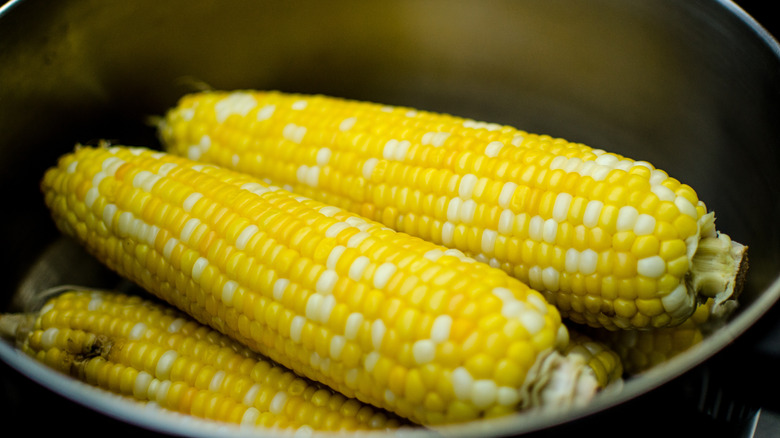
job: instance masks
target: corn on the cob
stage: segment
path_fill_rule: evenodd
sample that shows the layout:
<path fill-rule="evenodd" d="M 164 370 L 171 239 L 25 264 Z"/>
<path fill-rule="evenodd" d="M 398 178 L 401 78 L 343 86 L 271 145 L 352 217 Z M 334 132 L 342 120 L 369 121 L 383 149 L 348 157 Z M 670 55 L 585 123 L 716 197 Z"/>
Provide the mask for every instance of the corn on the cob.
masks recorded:
<path fill-rule="evenodd" d="M 0 316 L 5 335 L 15 337 L 20 348 L 43 363 L 92 385 L 144 402 L 154 402 L 162 408 L 209 420 L 275 429 L 304 431 L 308 430 L 343 431 L 396 429 L 407 423 L 394 415 L 334 392 L 323 385 L 308 381 L 251 351 L 241 344 L 164 305 L 136 296 L 98 290 L 73 289 L 54 296 L 37 312 Z"/>
<path fill-rule="evenodd" d="M 596 386 L 594 377 L 583 363 L 564 359 L 559 350 L 569 338 L 558 311 L 538 293 L 504 272 L 465 257 L 462 253 L 392 230 L 348 212 L 271 186 L 247 175 L 150 150 L 120 147 L 79 147 L 46 172 L 41 187 L 56 224 L 65 233 L 74 237 L 109 267 L 198 319 L 296 372 L 339 391 L 423 424 L 437 424 L 505 414 L 536 405 L 564 406 L 589 399 Z"/>
<path fill-rule="evenodd" d="M 699 305 L 691 317 L 678 326 L 640 331 L 634 330 L 609 331 L 601 329 L 583 329 L 587 336 L 601 343 L 613 351 L 620 359 L 627 375 L 632 376 L 641 373 L 666 362 L 670 359 L 690 349 L 701 342 L 709 335 L 726 323 L 728 315 L 736 308 L 734 302 L 724 306 L 714 306 L 714 299 L 709 299 L 704 303 Z M 570 333 L 579 333 L 578 329 L 570 326 Z"/>
<path fill-rule="evenodd" d="M 344 208 L 393 228 L 452 248 L 504 270 L 543 293 L 567 317 L 576 322 L 613 329 L 661 327 L 679 324 L 691 315 L 701 297 L 717 296 L 719 302 L 737 293 L 745 248 L 714 229 L 714 218 L 692 188 L 647 163 L 589 147 L 494 124 L 410 109 L 326 97 L 272 92 L 201 92 L 186 96 L 159 123 L 160 138 L 170 152 L 252 173 L 299 193 Z"/>

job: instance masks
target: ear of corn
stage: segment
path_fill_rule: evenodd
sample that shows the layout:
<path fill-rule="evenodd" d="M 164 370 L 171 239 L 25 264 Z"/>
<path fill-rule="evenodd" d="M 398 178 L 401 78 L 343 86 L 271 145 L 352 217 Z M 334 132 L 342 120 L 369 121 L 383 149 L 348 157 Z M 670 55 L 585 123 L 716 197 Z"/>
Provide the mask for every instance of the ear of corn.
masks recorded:
<path fill-rule="evenodd" d="M 592 328 L 583 329 L 570 326 L 570 333 L 582 333 L 577 336 L 587 336 L 603 345 L 615 353 L 619 357 L 627 375 L 636 375 L 666 362 L 676 356 L 693 348 L 725 323 L 730 313 L 734 310 L 736 303 L 732 301 L 723 306 L 716 306 L 714 299 L 709 299 L 704 303 L 699 305 L 692 316 L 678 326 L 641 331 L 635 330 L 610 331 Z"/>
<path fill-rule="evenodd" d="M 254 174 L 304 195 L 337 205 L 396 229 L 455 249 L 507 272 L 540 291 L 567 317 L 576 322 L 610 328 L 649 328 L 677 325 L 689 317 L 699 301 L 716 296 L 719 303 L 739 293 L 745 248 L 714 229 L 714 218 L 692 188 L 649 164 L 578 144 L 488 123 L 404 108 L 318 96 L 250 91 L 214 92 L 187 95 L 159 122 L 161 140 L 170 152 Z"/>
<path fill-rule="evenodd" d="M 116 146 L 108 148 L 79 147 L 46 173 L 41 186 L 56 224 L 109 267 L 206 324 L 300 374 L 343 393 L 422 424 L 440 424 L 501 415 L 536 406 L 563 408 L 589 400 L 596 388 L 594 376 L 581 361 L 565 359 L 559 352 L 569 336 L 557 310 L 544 300 L 543 296 L 504 272 L 427 241 L 392 230 L 335 207 L 290 193 L 246 175 L 154 151 Z"/>
<path fill-rule="evenodd" d="M 254 353 L 235 341 L 164 305 L 135 296 L 96 290 L 71 290 L 53 297 L 37 312 L 20 315 L 1 315 L 6 334 L 15 338 L 23 351 L 51 367 L 87 383 L 142 402 L 152 402 L 162 408 L 209 420 L 237 424 L 243 427 L 257 427 L 304 432 L 313 430 L 340 431 L 398 429 L 406 423 L 393 415 L 335 392 L 321 385 L 308 381 Z"/>

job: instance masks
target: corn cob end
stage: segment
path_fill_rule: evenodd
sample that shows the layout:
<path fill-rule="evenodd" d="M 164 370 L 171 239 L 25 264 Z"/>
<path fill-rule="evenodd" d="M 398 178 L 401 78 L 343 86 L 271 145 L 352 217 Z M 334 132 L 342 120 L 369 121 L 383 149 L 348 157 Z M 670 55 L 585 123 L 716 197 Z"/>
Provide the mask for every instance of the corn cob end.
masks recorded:
<path fill-rule="evenodd" d="M 532 379 L 535 383 L 528 388 L 524 388 L 525 395 L 523 399 L 527 401 L 525 408 L 537 406 L 542 408 L 551 407 L 570 407 L 583 405 L 590 401 L 602 387 L 594 371 L 588 364 L 584 356 L 574 355 L 566 355 L 556 352 L 545 357 L 537 362 L 531 372 L 540 376 L 546 376 L 546 378 Z"/>
<path fill-rule="evenodd" d="M 710 213 L 701 219 L 701 236 L 691 261 L 691 269 L 687 281 L 691 289 L 696 292 L 697 296 L 714 299 L 713 309 L 714 313 L 728 301 L 736 299 L 741 293 L 744 284 L 748 266 L 747 246 L 732 240 L 728 235 L 716 231 L 714 224 L 714 214 Z"/>
<path fill-rule="evenodd" d="M 17 341 L 25 336 L 32 327 L 34 319 L 31 315 L 25 314 L 0 314 L 0 338 L 6 339 L 10 341 Z"/>

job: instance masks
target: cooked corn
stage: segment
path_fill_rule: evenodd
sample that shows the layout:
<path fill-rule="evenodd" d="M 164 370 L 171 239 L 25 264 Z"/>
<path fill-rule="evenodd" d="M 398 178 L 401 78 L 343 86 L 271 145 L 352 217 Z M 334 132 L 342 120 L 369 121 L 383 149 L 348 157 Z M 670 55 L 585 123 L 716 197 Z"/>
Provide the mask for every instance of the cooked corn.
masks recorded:
<path fill-rule="evenodd" d="M 340 431 L 396 429 L 406 424 L 394 415 L 334 392 L 322 385 L 308 381 L 252 352 L 242 345 L 178 312 L 167 306 L 135 296 L 96 290 L 73 290 L 54 296 L 37 312 L 19 315 L 1 315 L 7 334 L 16 338 L 21 349 L 47 365 L 92 385 L 144 402 L 153 402 L 162 408 L 209 420 L 275 429 L 305 431 Z"/>
<path fill-rule="evenodd" d="M 309 197 L 339 206 L 396 229 L 455 249 L 506 271 L 541 292 L 570 320 L 613 329 L 661 327 L 679 324 L 691 315 L 701 297 L 717 296 L 720 302 L 739 292 L 739 272 L 745 248 L 714 229 L 714 218 L 692 188 L 649 164 L 560 139 L 527 133 L 510 127 L 410 109 L 324 97 L 270 92 L 239 91 L 235 92 L 206 92 L 185 96 L 159 123 L 161 139 L 170 152 L 248 172 Z"/>
<path fill-rule="evenodd" d="M 79 147 L 46 173 L 41 185 L 56 224 L 65 233 L 74 237 L 109 267 L 211 326 L 301 375 L 423 425 L 440 424 L 506 414 L 538 404 L 557 408 L 590 399 L 596 386 L 594 376 L 582 362 L 565 360 L 558 350 L 567 344 L 568 334 L 557 310 L 544 300 L 543 296 L 504 272 L 427 241 L 400 233 L 338 208 L 293 194 L 243 174 L 146 149 L 119 147 L 101 148 Z"/>

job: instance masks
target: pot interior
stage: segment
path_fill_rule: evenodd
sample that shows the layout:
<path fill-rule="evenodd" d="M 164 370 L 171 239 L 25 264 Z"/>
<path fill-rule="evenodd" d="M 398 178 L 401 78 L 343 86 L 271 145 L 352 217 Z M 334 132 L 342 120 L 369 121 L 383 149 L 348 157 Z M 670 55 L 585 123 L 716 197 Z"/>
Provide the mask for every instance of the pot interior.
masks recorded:
<path fill-rule="evenodd" d="M 0 15 L 0 192 L 8 212 L 1 216 L 3 282 L 0 294 L 0 310 L 16 310 L 42 289 L 64 283 L 103 287 L 116 285 L 118 280 L 58 234 L 44 208 L 38 185 L 44 170 L 77 144 L 92 144 L 105 139 L 114 143 L 158 147 L 155 133 L 146 118 L 161 114 L 184 93 L 204 87 L 219 89 L 257 88 L 332 95 L 455 114 L 564 138 L 650 162 L 692 186 L 717 216 L 718 228 L 750 247 L 750 269 L 740 308 L 726 330 L 706 340 L 702 347 L 626 384 L 620 393 L 606 394 L 589 408 L 564 415 L 519 416 L 481 423 L 447 433 L 496 435 L 542 428 L 608 408 L 657 387 L 706 360 L 746 330 L 774 304 L 779 296 L 780 236 L 776 222 L 780 209 L 780 126 L 779 53 L 777 43 L 731 2 L 662 0 L 653 2 L 537 0 L 476 2 L 450 2 L 439 0 L 379 2 L 337 1 L 263 2 L 190 0 L 116 2 L 31 0 L 6 3 Z M 58 392 L 68 384 L 14 355 L 10 346 L 0 342 L 1 358 Z M 180 432 L 181 424 L 149 423 L 132 415 L 125 420 Z M 93 396 L 80 394 L 77 401 L 98 405 Z"/>

